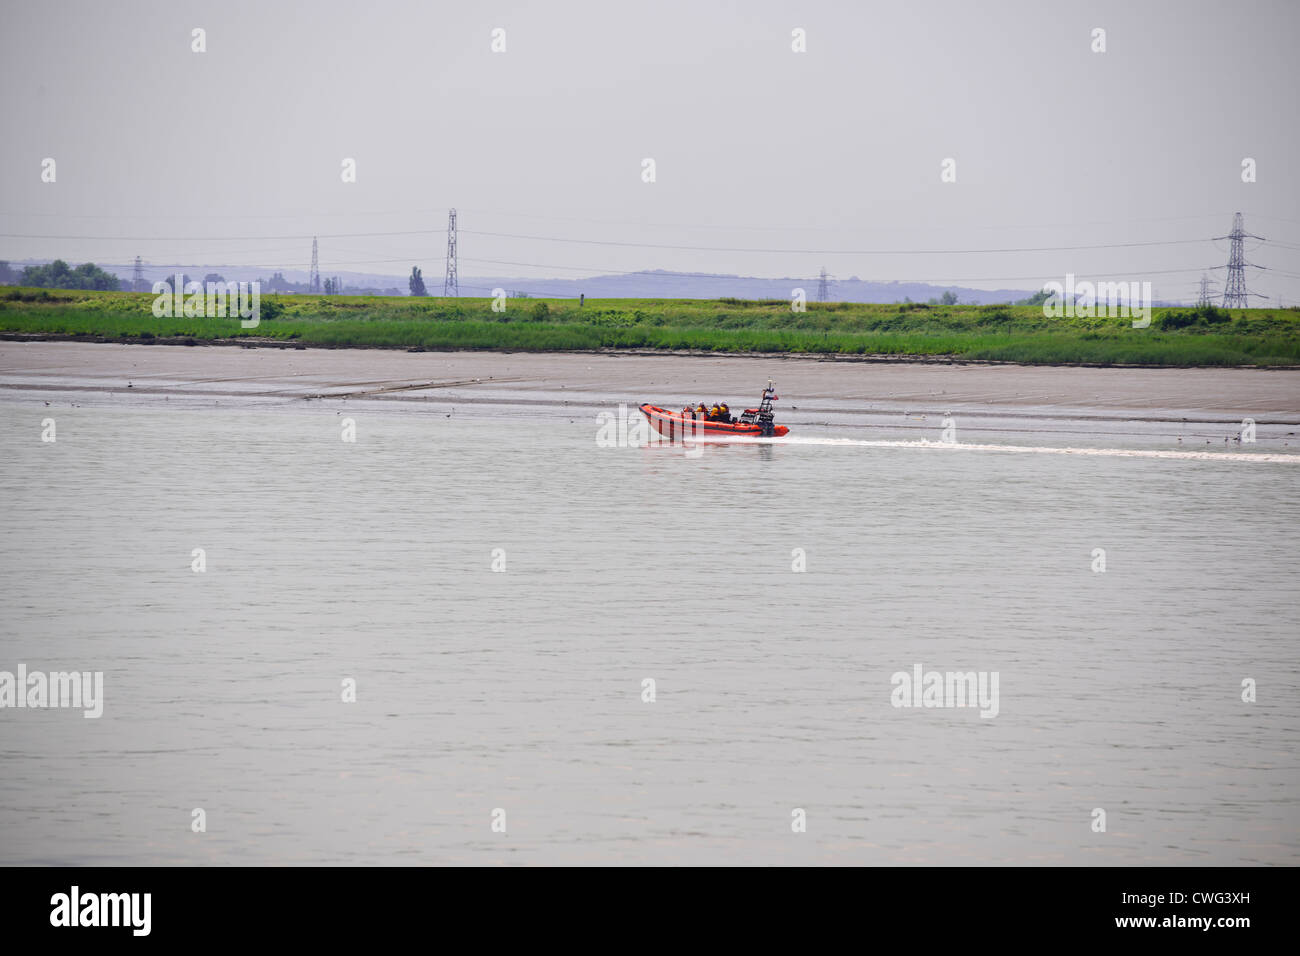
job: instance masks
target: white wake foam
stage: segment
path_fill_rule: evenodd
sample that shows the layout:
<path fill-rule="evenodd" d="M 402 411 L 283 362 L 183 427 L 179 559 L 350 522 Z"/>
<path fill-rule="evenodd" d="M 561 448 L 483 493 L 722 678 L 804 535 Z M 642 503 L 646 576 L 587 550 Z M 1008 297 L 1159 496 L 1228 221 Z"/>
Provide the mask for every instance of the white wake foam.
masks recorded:
<path fill-rule="evenodd" d="M 981 444 L 958 442 L 950 443 L 925 439 L 913 440 L 873 440 L 842 438 L 795 436 L 787 436 L 782 438 L 757 438 L 748 440 L 758 443 L 927 449 L 949 452 L 993 452 L 1163 459 L 1178 460 L 1300 464 L 1300 454 L 1223 452 L 1209 451 L 1039 446 L 1021 445 Z"/>

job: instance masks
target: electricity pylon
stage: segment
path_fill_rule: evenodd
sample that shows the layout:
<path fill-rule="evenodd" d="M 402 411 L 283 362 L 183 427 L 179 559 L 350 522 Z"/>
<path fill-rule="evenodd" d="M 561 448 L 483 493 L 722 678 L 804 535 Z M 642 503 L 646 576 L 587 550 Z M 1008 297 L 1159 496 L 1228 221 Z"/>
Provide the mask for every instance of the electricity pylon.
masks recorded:
<path fill-rule="evenodd" d="M 1219 239 L 1231 239 L 1230 254 L 1222 303 L 1224 308 L 1248 308 L 1248 297 L 1256 294 L 1248 291 L 1245 282 L 1244 268 L 1248 265 L 1253 265 L 1244 261 L 1244 238 L 1249 237 L 1259 239 L 1264 238 L 1244 232 L 1244 222 L 1242 213 L 1237 212 L 1234 216 L 1232 233 L 1225 237 L 1215 237 Z"/>
<path fill-rule="evenodd" d="M 453 208 L 449 210 L 447 239 L 446 268 L 443 295 L 458 297 L 457 253 L 457 211 Z"/>
<path fill-rule="evenodd" d="M 321 280 L 319 271 L 318 252 L 318 243 L 315 237 L 313 239 L 311 264 L 309 278 L 309 291 L 313 293 L 321 293 Z"/>

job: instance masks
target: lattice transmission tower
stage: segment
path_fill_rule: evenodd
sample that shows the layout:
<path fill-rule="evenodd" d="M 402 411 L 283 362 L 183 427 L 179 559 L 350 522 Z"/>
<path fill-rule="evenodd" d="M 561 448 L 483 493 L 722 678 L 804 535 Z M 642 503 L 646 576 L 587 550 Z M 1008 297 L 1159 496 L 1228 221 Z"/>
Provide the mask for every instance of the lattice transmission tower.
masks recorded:
<path fill-rule="evenodd" d="M 818 302 L 826 302 L 829 300 L 830 280 L 830 276 L 825 268 L 822 267 L 819 274 L 819 280 L 817 298 Z"/>
<path fill-rule="evenodd" d="M 1237 212 L 1234 216 L 1232 232 L 1228 236 L 1215 238 L 1231 240 L 1230 252 L 1222 304 L 1224 308 L 1248 308 L 1248 297 L 1259 294 L 1249 292 L 1246 287 L 1244 270 L 1247 265 L 1254 265 L 1244 261 L 1244 239 L 1248 237 L 1258 239 L 1264 238 L 1245 232 L 1242 212 Z"/>
<path fill-rule="evenodd" d="M 313 293 L 320 293 L 322 289 L 318 257 L 318 241 L 314 236 L 313 240 L 311 264 L 309 278 L 309 291 Z"/>
<path fill-rule="evenodd" d="M 457 251 L 457 215 L 456 208 L 449 209 L 447 238 L 446 267 L 443 296 L 458 296 Z"/>
<path fill-rule="evenodd" d="M 1210 287 L 1214 281 L 1207 275 L 1203 274 L 1200 280 L 1200 287 L 1197 302 L 1197 306 L 1208 306 L 1212 303 L 1213 293 Z"/>
<path fill-rule="evenodd" d="M 132 290 L 136 292 L 146 291 L 146 287 L 144 281 L 142 261 L 141 257 L 137 256 L 134 261 L 133 277 L 132 282 Z"/>

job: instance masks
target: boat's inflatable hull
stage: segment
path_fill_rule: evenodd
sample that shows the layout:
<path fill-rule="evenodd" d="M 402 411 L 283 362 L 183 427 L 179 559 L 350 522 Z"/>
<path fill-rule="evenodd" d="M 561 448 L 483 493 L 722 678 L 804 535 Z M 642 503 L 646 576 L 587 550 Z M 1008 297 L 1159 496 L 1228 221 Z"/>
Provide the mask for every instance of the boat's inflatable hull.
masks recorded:
<path fill-rule="evenodd" d="M 647 403 L 640 406 L 640 410 L 660 434 L 670 439 L 706 437 L 713 438 L 729 436 L 762 437 L 761 425 L 755 424 L 714 422 L 684 417 L 681 412 L 674 412 Z M 780 437 L 788 434 L 789 429 L 782 425 L 773 425 L 772 437 Z"/>

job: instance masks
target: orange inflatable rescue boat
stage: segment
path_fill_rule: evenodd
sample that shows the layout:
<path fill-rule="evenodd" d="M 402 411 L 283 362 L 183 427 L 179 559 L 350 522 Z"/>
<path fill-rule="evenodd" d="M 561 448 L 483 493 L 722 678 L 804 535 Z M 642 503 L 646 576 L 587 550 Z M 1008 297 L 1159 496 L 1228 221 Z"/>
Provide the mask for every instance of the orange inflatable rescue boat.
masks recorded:
<path fill-rule="evenodd" d="M 640 410 L 661 435 L 670 439 L 682 438 L 739 436 L 750 437 L 780 437 L 789 433 L 788 427 L 775 424 L 772 403 L 779 399 L 770 380 L 764 391 L 759 407 L 747 409 L 739 418 L 701 416 L 683 411 L 673 411 L 647 403 L 640 405 Z"/>

